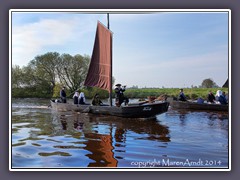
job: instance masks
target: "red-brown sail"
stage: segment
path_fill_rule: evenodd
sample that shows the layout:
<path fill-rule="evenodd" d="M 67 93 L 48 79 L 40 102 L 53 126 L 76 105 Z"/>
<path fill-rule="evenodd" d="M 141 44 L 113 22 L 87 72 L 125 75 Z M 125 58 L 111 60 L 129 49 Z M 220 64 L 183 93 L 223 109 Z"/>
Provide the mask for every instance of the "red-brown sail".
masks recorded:
<path fill-rule="evenodd" d="M 99 22 L 98 22 L 95 40 L 92 56 L 88 72 L 86 79 L 84 83 L 85 86 L 96 87 L 107 90 L 110 92 L 112 87 L 111 82 L 111 75 L 112 77 L 111 71 L 112 45 L 112 32 Z"/>

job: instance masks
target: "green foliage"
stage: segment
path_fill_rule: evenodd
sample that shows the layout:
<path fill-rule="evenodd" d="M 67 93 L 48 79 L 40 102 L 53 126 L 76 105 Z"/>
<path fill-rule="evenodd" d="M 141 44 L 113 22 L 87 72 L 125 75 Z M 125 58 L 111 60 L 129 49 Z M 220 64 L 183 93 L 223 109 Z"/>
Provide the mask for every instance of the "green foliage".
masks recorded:
<path fill-rule="evenodd" d="M 36 56 L 28 65 L 21 68 L 18 66 L 12 66 L 12 91 L 13 97 L 35 97 L 59 97 L 59 93 L 61 88 L 60 86 L 67 86 L 67 92 L 69 95 L 82 86 L 86 76 L 87 71 L 90 58 L 89 56 L 85 56 L 77 55 L 73 56 L 66 54 L 61 55 L 56 52 L 48 52 L 48 53 L 41 55 Z"/>
<path fill-rule="evenodd" d="M 206 79 L 204 79 L 201 85 L 202 88 L 211 88 L 218 87 L 216 83 L 210 78 Z"/>
<path fill-rule="evenodd" d="M 79 91 L 84 92 L 85 96 L 85 97 L 90 99 L 93 98 L 96 93 L 98 93 L 101 99 L 104 99 L 109 97 L 109 95 L 108 91 L 104 90 L 94 87 L 86 87 L 82 89 Z"/>
<path fill-rule="evenodd" d="M 25 98 L 50 98 L 52 97 L 51 94 L 50 95 L 47 91 L 40 89 L 35 88 L 37 87 L 26 87 L 22 88 L 12 88 L 12 97 Z"/>
<path fill-rule="evenodd" d="M 78 55 L 72 56 L 68 54 L 60 54 L 56 52 L 48 52 L 48 53 L 41 55 L 36 56 L 28 65 L 21 68 L 17 65 L 12 67 L 12 97 L 21 97 L 19 98 L 28 97 L 41 97 L 48 98 L 50 97 L 59 98 L 60 91 L 63 85 L 66 87 L 66 91 L 68 98 L 72 98 L 73 95 L 76 90 L 83 91 L 85 94 L 86 98 L 92 98 L 97 92 L 100 96 L 101 99 L 110 97 L 106 90 L 102 90 L 98 88 L 87 87 L 83 87 L 84 80 L 85 80 L 90 59 L 90 57 L 85 55 L 85 56 Z M 149 96 L 155 96 L 166 95 L 170 97 L 177 97 L 179 93 L 179 88 L 144 88 L 140 89 L 138 86 L 134 86 L 125 91 L 125 95 L 130 98 L 139 98 L 143 99 Z M 207 95 L 210 89 L 214 94 L 219 89 L 228 93 L 228 88 L 217 88 L 216 89 L 217 85 L 211 78 L 203 80 L 201 88 L 192 87 L 184 89 L 185 96 L 190 99 L 196 99 L 199 97 L 206 99 Z M 111 97 L 115 97 L 114 89 Z M 204 87 L 216 87 L 214 88 L 202 88 Z M 115 78 L 113 77 L 112 81 L 115 82 Z"/>
<path fill-rule="evenodd" d="M 198 97 L 198 95 L 193 93 L 194 94 L 190 94 L 188 97 L 191 99 L 197 99 Z"/>
<path fill-rule="evenodd" d="M 12 68 L 11 76 L 12 78 L 12 86 L 13 88 L 17 88 L 20 87 L 20 86 L 22 82 L 22 80 L 23 74 L 21 69 L 20 66 L 16 65 L 15 64 Z"/>
<path fill-rule="evenodd" d="M 77 89 L 73 92 L 72 92 L 68 89 L 66 87 L 66 93 L 68 98 L 72 98 L 75 91 L 84 92 L 85 97 L 88 99 L 92 99 L 95 94 L 98 93 L 100 97 L 100 98 L 104 99 L 109 97 L 109 95 L 108 91 L 104 90 L 94 87 L 83 87 L 85 88 Z M 60 94 L 60 90 L 62 89 L 62 85 L 58 84 L 57 83 L 54 89 L 53 99 L 54 98 L 59 98 Z"/>
<path fill-rule="evenodd" d="M 53 90 L 53 94 L 52 97 L 57 98 L 61 97 L 60 96 L 60 92 L 62 88 L 62 86 L 58 83 L 57 83 L 54 88 Z"/>
<path fill-rule="evenodd" d="M 68 88 L 71 93 L 74 93 L 75 90 L 80 88 L 83 84 L 87 74 L 88 66 L 90 59 L 90 57 L 88 56 L 84 56 L 78 55 L 72 56 L 68 54 L 64 54 L 62 55 L 61 55 L 58 62 L 58 66 L 56 66 L 57 74 L 59 78 L 60 83 Z"/>
<path fill-rule="evenodd" d="M 169 97 L 178 97 L 179 92 L 179 88 L 153 88 L 155 89 L 149 88 L 146 88 L 142 89 L 126 89 L 125 94 L 128 98 L 132 98 L 147 99 L 148 96 L 155 96 L 157 97 L 161 95 L 166 95 Z M 51 98 L 51 96 L 42 90 L 41 89 L 25 87 L 26 88 L 13 88 L 12 91 L 12 96 L 15 97 L 23 98 L 28 97 L 40 97 Z M 183 90 L 185 94 L 188 99 L 196 99 L 200 97 L 201 97 L 206 100 L 207 96 L 207 95 L 210 90 L 215 94 L 217 90 L 221 90 L 226 92 L 227 94 L 228 92 L 228 88 L 187 88 Z M 84 92 L 86 98 L 90 99 L 97 93 L 99 94 L 102 99 L 110 97 L 109 96 L 108 91 L 97 88 L 87 87 L 85 87 L 81 89 L 77 89 L 81 92 Z M 60 84 L 57 84 L 54 89 L 54 92 L 53 97 L 58 99 L 60 91 L 62 87 Z M 68 89 L 67 90 L 67 96 L 72 99 L 72 95 Z M 115 93 L 113 92 L 112 96 L 114 97 Z"/>
<path fill-rule="evenodd" d="M 137 98 L 141 99 L 146 98 L 149 96 L 155 96 L 157 97 L 161 95 L 166 95 L 169 97 L 178 97 L 179 91 L 179 89 L 177 88 L 145 88 L 141 89 L 128 89 L 125 91 L 125 95 L 130 98 Z M 228 88 L 187 88 L 183 90 L 185 94 L 188 99 L 196 99 L 200 97 L 201 97 L 204 99 L 208 98 L 207 97 L 207 95 L 210 90 L 214 93 L 216 93 L 217 90 L 221 90 L 226 92 L 227 94 L 228 92 Z"/>

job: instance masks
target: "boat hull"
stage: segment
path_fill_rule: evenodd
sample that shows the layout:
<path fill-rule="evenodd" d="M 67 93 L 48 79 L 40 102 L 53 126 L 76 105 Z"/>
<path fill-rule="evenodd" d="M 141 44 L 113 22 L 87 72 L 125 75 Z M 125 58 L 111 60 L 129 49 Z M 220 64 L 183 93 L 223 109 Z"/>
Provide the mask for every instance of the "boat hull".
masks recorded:
<path fill-rule="evenodd" d="M 218 111 L 227 112 L 228 110 L 228 105 L 215 104 L 211 104 L 205 103 L 201 104 L 194 102 L 176 101 L 172 101 L 170 104 L 171 107 L 175 109 L 186 109 L 193 110 L 210 111 Z"/>
<path fill-rule="evenodd" d="M 161 102 L 149 103 L 137 105 L 132 105 L 119 107 L 113 106 L 102 106 L 82 105 L 78 105 L 67 103 L 56 103 L 52 101 L 51 102 L 51 108 L 56 111 L 75 111 L 79 112 L 106 115 L 116 116 L 120 117 L 131 118 L 147 118 L 156 116 L 156 115 L 164 113 L 168 111 L 169 103 L 170 102 Z"/>

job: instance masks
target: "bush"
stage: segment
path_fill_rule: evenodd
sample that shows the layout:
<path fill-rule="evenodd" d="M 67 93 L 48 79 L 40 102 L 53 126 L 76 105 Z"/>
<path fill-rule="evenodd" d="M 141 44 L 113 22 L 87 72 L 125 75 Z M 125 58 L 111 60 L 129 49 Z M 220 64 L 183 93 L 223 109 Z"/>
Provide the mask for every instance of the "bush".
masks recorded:
<path fill-rule="evenodd" d="M 191 93 L 190 97 L 189 95 L 190 99 L 197 99 L 199 96 L 198 95 L 193 93 L 192 95 Z"/>

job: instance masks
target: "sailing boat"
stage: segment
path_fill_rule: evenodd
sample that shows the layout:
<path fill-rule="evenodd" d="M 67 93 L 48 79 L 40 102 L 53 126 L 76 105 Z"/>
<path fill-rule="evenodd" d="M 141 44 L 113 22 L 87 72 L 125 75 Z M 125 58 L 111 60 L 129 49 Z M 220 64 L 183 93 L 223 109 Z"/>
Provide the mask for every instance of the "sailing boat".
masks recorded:
<path fill-rule="evenodd" d="M 169 105 L 169 102 L 163 101 L 151 103 L 140 103 L 130 104 L 127 106 L 122 106 L 118 107 L 112 105 L 112 44 L 112 32 L 100 22 L 98 22 L 97 27 L 95 41 L 91 60 L 88 72 L 86 79 L 84 83 L 85 86 L 97 87 L 108 91 L 110 95 L 110 105 L 106 106 L 79 105 L 72 104 L 68 103 L 56 103 L 51 100 L 51 105 L 53 109 L 60 111 L 73 111 L 86 112 L 96 114 L 109 115 L 121 117 L 132 118 L 146 118 L 153 117 L 159 114 L 165 113 L 168 109 Z"/>

